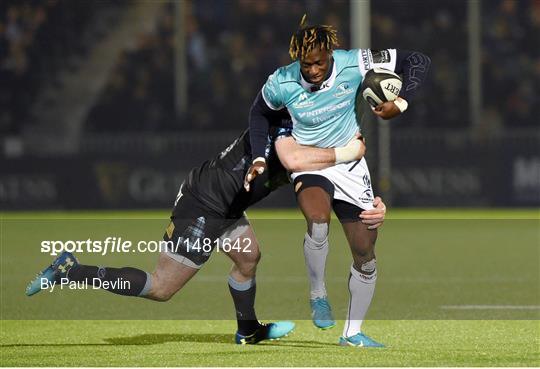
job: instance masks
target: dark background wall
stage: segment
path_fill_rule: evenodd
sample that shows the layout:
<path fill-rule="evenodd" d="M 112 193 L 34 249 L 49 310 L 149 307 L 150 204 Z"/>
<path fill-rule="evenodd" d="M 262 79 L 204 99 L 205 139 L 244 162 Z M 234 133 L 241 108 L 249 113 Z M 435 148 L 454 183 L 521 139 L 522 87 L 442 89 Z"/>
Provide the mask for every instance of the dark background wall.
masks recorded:
<path fill-rule="evenodd" d="M 247 125 L 249 106 L 265 80 L 278 66 L 289 64 L 288 42 L 302 15 L 307 12 L 309 22 L 331 24 L 338 28 L 342 48 L 350 48 L 350 1 L 288 0 L 230 1 L 210 0 L 150 3 L 121 1 L 93 2 L 78 0 L 11 0 L 0 2 L 0 207 L 4 209 L 89 208 L 126 208 L 169 207 L 186 172 L 226 147 Z M 540 58 L 537 39 L 540 32 L 540 0 L 497 0 L 480 2 L 480 50 L 482 101 L 480 121 L 474 122 L 470 113 L 469 36 L 468 1 L 380 0 L 371 2 L 371 41 L 373 49 L 393 47 L 423 51 L 432 58 L 432 68 L 427 82 L 406 113 L 391 122 L 389 154 L 392 170 L 389 182 L 379 180 L 380 125 L 368 120 L 363 127 L 368 139 L 368 159 L 376 192 L 384 190 L 392 206 L 540 206 L 540 126 L 534 110 L 540 99 Z M 84 72 L 84 64 L 96 58 L 101 44 L 126 27 L 125 15 L 131 12 L 151 26 L 136 28 L 125 41 L 108 48 L 111 62 L 102 68 L 106 77 L 92 94 L 85 92 L 97 76 Z M 178 33 L 181 29 L 185 44 L 187 109 L 181 113 L 177 108 Z M 295 206 L 290 189 L 283 189 L 261 206 Z M 83 108 L 73 114 L 73 94 Z M 156 12 L 144 11 L 152 3 Z M 179 3 L 184 15 L 178 19 Z"/>

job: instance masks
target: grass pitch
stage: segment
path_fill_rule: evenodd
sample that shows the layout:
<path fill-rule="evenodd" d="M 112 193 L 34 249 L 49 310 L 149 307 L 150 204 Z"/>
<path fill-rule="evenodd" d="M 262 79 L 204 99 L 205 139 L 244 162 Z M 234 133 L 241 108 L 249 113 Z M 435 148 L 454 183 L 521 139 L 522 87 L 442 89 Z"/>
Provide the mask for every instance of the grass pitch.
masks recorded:
<path fill-rule="evenodd" d="M 388 347 L 383 349 L 359 349 L 335 346 L 343 321 L 332 330 L 318 331 L 307 321 L 298 321 L 298 326 L 290 336 L 280 341 L 273 341 L 251 346 L 240 346 L 232 343 L 232 333 L 235 329 L 235 322 L 231 321 L 9 321 L 2 324 L 2 365 L 7 366 L 253 366 L 444 366 L 539 366 L 539 322 L 523 321 L 368 321 L 365 328 L 377 338 L 381 338 Z"/>
<path fill-rule="evenodd" d="M 258 274 L 257 309 L 262 320 L 291 319 L 298 323 L 295 332 L 285 339 L 252 346 L 238 346 L 233 343 L 234 325 L 232 304 L 225 285 L 230 262 L 222 255 L 214 255 L 200 273 L 172 300 L 164 304 L 138 299 L 115 296 L 103 291 L 64 291 L 39 294 L 31 298 L 24 297 L 24 285 L 52 258 L 39 252 L 39 239 L 98 238 L 117 230 L 126 237 L 160 237 L 168 212 L 7 213 L 0 222 L 1 264 L 1 366 L 481 366 L 540 366 L 540 281 L 539 266 L 540 234 L 538 211 L 392 211 L 379 237 L 377 247 L 379 275 L 377 291 L 363 331 L 388 346 L 383 349 L 357 349 L 336 346 L 344 321 L 329 331 L 319 331 L 309 322 L 308 289 L 301 247 L 304 225 L 298 212 L 250 212 L 263 254 Z M 347 299 L 346 280 L 351 259 L 338 223 L 334 221 L 331 232 L 331 247 L 327 270 L 328 288 L 336 317 L 341 320 L 345 315 Z M 80 255 L 81 262 L 115 266 L 130 265 L 152 270 L 156 255 L 134 253 L 129 255 Z M 120 230 L 105 219 L 154 219 L 141 223 L 121 223 L 127 228 Z"/>

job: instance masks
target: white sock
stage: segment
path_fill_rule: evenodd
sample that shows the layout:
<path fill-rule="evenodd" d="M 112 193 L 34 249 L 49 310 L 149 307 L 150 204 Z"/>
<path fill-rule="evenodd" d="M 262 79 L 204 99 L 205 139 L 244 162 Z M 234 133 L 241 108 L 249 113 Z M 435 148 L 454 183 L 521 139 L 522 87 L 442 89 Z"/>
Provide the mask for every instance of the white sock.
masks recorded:
<path fill-rule="evenodd" d="M 307 232 L 304 241 L 304 255 L 310 282 L 310 298 L 314 299 L 318 297 L 326 297 L 325 279 L 324 281 L 325 273 L 325 266 L 329 248 L 328 245 L 328 239 L 327 235 L 321 242 L 314 241 Z"/>
<path fill-rule="evenodd" d="M 374 293 L 377 276 L 376 265 L 376 261 L 374 258 L 372 261 L 365 263 L 362 267 L 362 272 L 357 271 L 352 265 L 351 268 L 351 272 L 348 285 L 350 293 L 349 307 L 343 333 L 343 337 L 350 337 L 361 332 L 361 326 L 370 305 Z"/>

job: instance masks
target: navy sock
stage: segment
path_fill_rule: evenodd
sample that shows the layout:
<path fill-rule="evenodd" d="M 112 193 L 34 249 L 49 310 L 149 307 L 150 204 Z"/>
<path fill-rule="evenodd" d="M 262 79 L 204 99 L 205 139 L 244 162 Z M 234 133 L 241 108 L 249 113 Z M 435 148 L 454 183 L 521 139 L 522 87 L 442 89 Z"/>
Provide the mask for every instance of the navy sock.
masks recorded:
<path fill-rule="evenodd" d="M 143 296 L 147 294 L 150 286 L 150 278 L 146 272 L 136 268 L 128 267 L 118 268 L 91 266 L 78 264 L 69 269 L 68 276 L 69 281 L 84 282 L 116 294 L 128 296 Z"/>
<path fill-rule="evenodd" d="M 244 282 L 238 282 L 230 276 L 229 279 L 229 289 L 235 305 L 238 328 L 238 333 L 248 336 L 254 333 L 261 325 L 257 319 L 254 307 L 256 291 L 256 285 L 254 279 Z"/>

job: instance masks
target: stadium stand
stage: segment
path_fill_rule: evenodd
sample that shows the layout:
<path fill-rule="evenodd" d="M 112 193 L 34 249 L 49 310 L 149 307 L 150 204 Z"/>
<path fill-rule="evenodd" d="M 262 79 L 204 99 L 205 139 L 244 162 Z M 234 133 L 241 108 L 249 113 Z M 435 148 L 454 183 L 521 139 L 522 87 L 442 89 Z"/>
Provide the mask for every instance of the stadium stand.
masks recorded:
<path fill-rule="evenodd" d="M 204 0 L 187 3 L 186 31 L 187 39 L 189 110 L 186 116 L 174 119 L 174 103 L 172 34 L 174 25 L 172 16 L 173 4 L 169 2 L 157 20 L 154 32 L 139 35 L 140 42 L 135 48 L 122 53 L 105 91 L 85 122 L 89 131 L 136 131 L 222 129 L 240 129 L 246 126 L 248 110 L 255 95 L 270 73 L 278 66 L 290 62 L 287 52 L 291 32 L 307 9 L 313 20 L 335 23 L 341 19 L 347 19 L 348 3 L 341 1 L 321 2 L 299 1 L 282 1 L 275 3 L 266 0 L 229 2 Z M 343 26 L 340 30 L 344 46 L 348 43 L 348 28 Z"/>
<path fill-rule="evenodd" d="M 54 0 L 46 1 L 32 0 L 16 1 L 10 0 L 0 2 L 0 79 L 2 83 L 0 89 L 0 133 L 20 133 L 23 126 L 29 119 L 30 108 L 38 96 L 46 87 L 60 83 L 59 74 L 62 70 L 76 67 L 77 60 L 83 58 L 101 33 L 86 32 L 102 14 L 122 5 L 126 1 L 118 0 L 105 3 L 101 2 Z"/>
<path fill-rule="evenodd" d="M 287 51 L 290 34 L 305 11 L 312 21 L 333 24 L 339 29 L 342 47 L 349 48 L 349 3 L 345 1 L 300 1 L 286 0 L 275 3 L 269 0 L 225 2 L 213 0 L 185 1 L 187 9 L 185 28 L 187 41 L 189 108 L 186 115 L 177 117 L 174 108 L 174 3 L 168 1 L 157 19 L 153 32 L 141 32 L 134 47 L 121 51 L 109 80 L 86 119 L 85 128 L 91 132 L 151 132 L 197 130 L 225 130 L 245 127 L 247 113 L 254 95 L 271 72 L 278 66 L 289 62 Z M 29 119 L 30 106 L 44 87 L 60 83 L 58 72 L 73 67 L 74 61 L 83 56 L 93 44 L 82 39 L 84 32 L 106 7 L 123 5 L 124 1 L 101 3 L 53 0 L 45 2 L 44 1 L 5 1 L 0 4 L 0 75 L 2 82 L 0 89 L 0 133 L 18 133 L 26 122 L 38 119 Z M 401 47 L 425 51 L 433 60 L 432 76 L 414 108 L 395 123 L 396 128 L 464 128 L 470 125 L 468 112 L 466 3 L 447 0 L 440 1 L 434 14 L 433 7 L 411 6 L 400 0 L 387 0 L 372 2 L 372 48 Z M 484 94 L 484 117 L 490 129 L 506 127 L 531 127 L 537 123 L 532 108 L 539 101 L 540 71 L 538 50 L 529 46 L 538 42 L 540 23 L 540 2 L 536 0 L 520 1 L 498 0 L 494 2 L 482 2 L 482 44 L 483 90 L 497 93 Z M 441 105 L 460 107 L 446 110 L 444 115 L 438 114 Z M 437 105 L 426 96 L 439 96 Z M 529 76 L 519 79 L 517 74 Z"/>
<path fill-rule="evenodd" d="M 533 109 L 540 103 L 540 53 L 537 47 L 531 46 L 540 44 L 540 1 L 536 0 L 522 1 L 500 0 L 494 3 L 483 2 L 483 11 L 485 15 L 483 19 L 483 74 L 484 91 L 496 91 L 485 95 L 485 109 L 496 119 L 504 121 L 510 127 L 528 127 L 538 126 L 538 119 Z"/>

